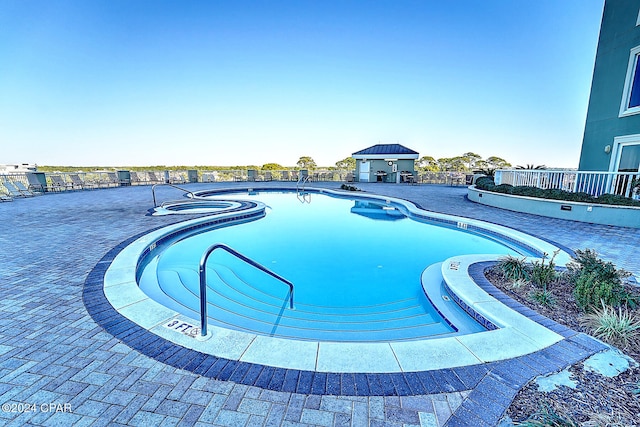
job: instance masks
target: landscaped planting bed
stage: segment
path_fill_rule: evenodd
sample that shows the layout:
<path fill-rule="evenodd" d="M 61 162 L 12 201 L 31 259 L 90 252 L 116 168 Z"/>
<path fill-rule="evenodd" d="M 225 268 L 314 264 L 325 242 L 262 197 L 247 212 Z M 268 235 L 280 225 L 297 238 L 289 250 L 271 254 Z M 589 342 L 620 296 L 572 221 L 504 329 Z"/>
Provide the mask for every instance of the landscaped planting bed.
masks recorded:
<path fill-rule="evenodd" d="M 566 271 L 556 270 L 551 257 L 543 262 L 529 263 L 523 259 L 509 257 L 484 272 L 487 279 L 511 297 L 553 320 L 578 331 L 590 334 L 616 347 L 626 355 L 640 361 L 640 293 L 638 287 L 625 281 L 627 274 L 609 263 L 599 260 L 592 251 L 577 251 L 576 258 Z M 507 415 L 520 426 L 640 426 L 640 368 L 636 365 L 612 378 L 585 369 L 581 362 L 569 368 L 570 377 L 575 383 L 575 389 L 564 385 L 550 392 L 540 392 L 536 382 L 532 381 L 519 392 L 507 411 Z"/>

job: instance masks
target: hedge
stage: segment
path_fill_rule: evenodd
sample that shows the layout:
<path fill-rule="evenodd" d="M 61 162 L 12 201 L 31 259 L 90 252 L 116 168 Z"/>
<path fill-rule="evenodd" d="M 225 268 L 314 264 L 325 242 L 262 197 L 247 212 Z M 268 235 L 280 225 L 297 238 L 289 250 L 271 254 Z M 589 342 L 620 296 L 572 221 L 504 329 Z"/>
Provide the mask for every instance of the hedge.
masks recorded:
<path fill-rule="evenodd" d="M 630 206 L 640 207 L 640 201 L 626 197 L 612 194 L 603 194 L 597 197 L 581 192 L 575 193 L 557 189 L 544 189 L 528 186 L 513 186 L 509 184 L 504 184 L 496 185 L 492 177 L 482 177 L 477 179 L 475 186 L 481 190 L 498 193 L 547 199 L 598 204 Z"/>

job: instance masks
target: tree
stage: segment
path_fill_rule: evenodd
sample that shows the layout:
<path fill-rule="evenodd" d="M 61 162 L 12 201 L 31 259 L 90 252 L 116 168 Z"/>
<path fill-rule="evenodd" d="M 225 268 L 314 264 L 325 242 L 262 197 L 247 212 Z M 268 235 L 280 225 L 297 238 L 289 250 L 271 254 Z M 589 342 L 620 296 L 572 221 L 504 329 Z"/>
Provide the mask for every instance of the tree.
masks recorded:
<path fill-rule="evenodd" d="M 466 167 L 467 170 L 471 170 L 475 167 L 477 162 L 481 160 L 482 158 L 481 156 L 475 153 L 471 152 L 467 152 L 460 156 L 464 163 L 465 163 Z"/>
<path fill-rule="evenodd" d="M 545 165 L 539 165 L 535 166 L 532 164 L 527 164 L 524 166 L 519 165 L 515 167 L 516 169 L 529 170 L 543 170 L 547 169 L 547 166 Z"/>
<path fill-rule="evenodd" d="M 488 166 L 488 167 L 492 167 L 498 169 L 508 167 L 512 166 L 511 165 L 511 164 L 505 160 L 499 157 L 493 156 L 489 157 L 485 161 Z"/>
<path fill-rule="evenodd" d="M 438 159 L 439 167 L 441 171 L 464 171 L 466 167 L 465 163 L 463 158 L 459 156 L 451 158 L 442 158 Z"/>
<path fill-rule="evenodd" d="M 439 171 L 438 161 L 434 158 L 430 156 L 424 156 L 414 162 L 416 163 L 416 169 L 420 170 L 420 171 L 424 172 L 428 171 L 435 172 Z"/>
<path fill-rule="evenodd" d="M 311 170 L 316 168 L 317 166 L 314 160 L 309 156 L 301 156 L 297 162 L 297 166 L 301 169 L 306 169 Z"/>
<path fill-rule="evenodd" d="M 266 163 L 268 164 L 264 164 L 261 168 L 261 170 L 284 170 L 285 168 L 281 165 L 277 163 Z"/>
<path fill-rule="evenodd" d="M 338 169 L 347 170 L 351 170 L 355 169 L 356 165 L 356 160 L 352 157 L 348 157 L 346 158 L 335 163 L 335 164 Z"/>
<path fill-rule="evenodd" d="M 478 172 L 491 177 L 495 176 L 495 172 L 497 169 L 506 168 L 512 165 L 500 157 L 492 156 L 485 160 L 481 160 L 476 163 L 477 168 L 477 172 Z"/>

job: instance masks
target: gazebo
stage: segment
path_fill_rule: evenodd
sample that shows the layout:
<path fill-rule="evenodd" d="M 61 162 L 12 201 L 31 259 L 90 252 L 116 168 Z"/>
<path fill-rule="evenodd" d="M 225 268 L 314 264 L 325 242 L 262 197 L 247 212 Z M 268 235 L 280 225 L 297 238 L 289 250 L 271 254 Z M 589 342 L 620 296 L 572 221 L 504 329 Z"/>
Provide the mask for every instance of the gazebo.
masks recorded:
<path fill-rule="evenodd" d="M 352 156 L 356 161 L 356 168 L 355 181 L 362 182 L 389 182 L 393 183 L 410 182 L 415 179 L 414 161 L 419 158 L 419 153 L 404 146 L 399 144 L 378 144 L 353 153 Z"/>

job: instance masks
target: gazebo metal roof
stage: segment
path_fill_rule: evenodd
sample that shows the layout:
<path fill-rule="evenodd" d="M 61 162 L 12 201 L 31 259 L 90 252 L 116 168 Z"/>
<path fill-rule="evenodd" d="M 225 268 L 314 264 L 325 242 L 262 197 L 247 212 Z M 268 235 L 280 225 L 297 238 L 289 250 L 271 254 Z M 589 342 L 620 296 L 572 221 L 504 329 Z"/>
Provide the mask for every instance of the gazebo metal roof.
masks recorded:
<path fill-rule="evenodd" d="M 352 156 L 357 159 L 369 158 L 376 159 L 384 158 L 413 159 L 418 159 L 419 153 L 400 144 L 378 144 L 353 153 Z"/>

